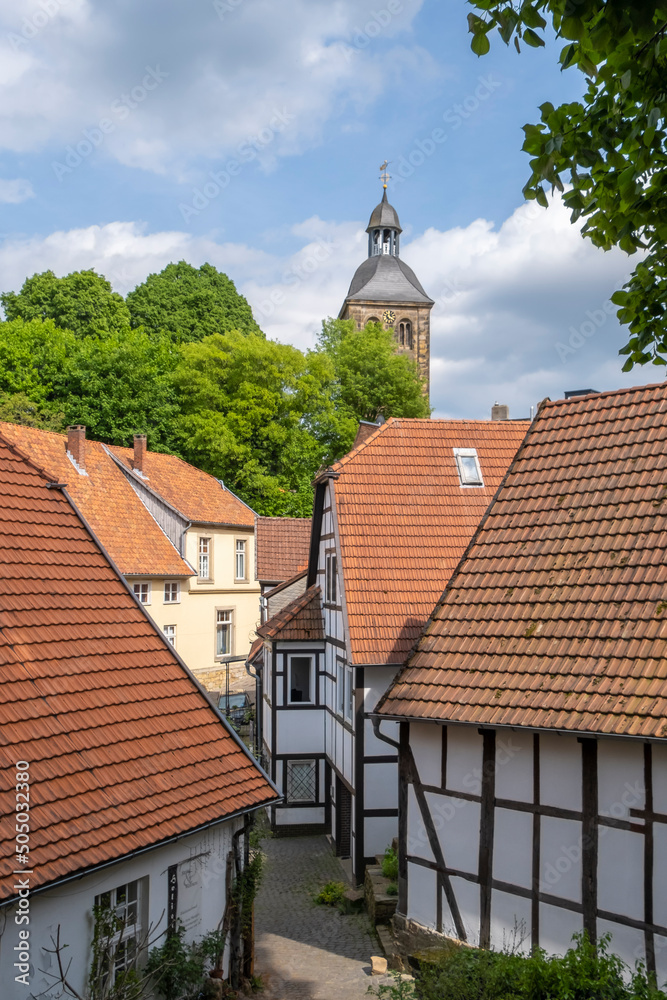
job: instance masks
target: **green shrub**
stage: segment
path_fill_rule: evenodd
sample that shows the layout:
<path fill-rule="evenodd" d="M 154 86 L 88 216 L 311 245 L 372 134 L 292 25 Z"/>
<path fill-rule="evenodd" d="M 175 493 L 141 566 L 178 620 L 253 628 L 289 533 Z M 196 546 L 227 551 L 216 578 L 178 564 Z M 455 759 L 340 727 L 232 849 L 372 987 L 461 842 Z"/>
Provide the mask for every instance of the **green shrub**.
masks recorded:
<path fill-rule="evenodd" d="M 337 906 L 342 903 L 346 889 L 346 886 L 341 882 L 330 881 L 324 885 L 320 891 L 315 897 L 315 902 L 322 905 Z"/>
<path fill-rule="evenodd" d="M 465 947 L 456 947 L 447 952 L 436 962 L 423 968 L 419 980 L 419 994 L 422 1000 L 666 1000 L 667 995 L 653 987 L 641 966 L 632 974 L 619 957 L 609 953 L 609 935 L 602 937 L 596 948 L 583 933 L 574 937 L 574 944 L 564 956 L 548 956 L 540 950 L 527 957 L 507 951 L 501 952 L 484 951 Z"/>
<path fill-rule="evenodd" d="M 393 882 L 396 882 L 398 878 L 398 858 L 394 848 L 390 846 L 385 849 L 384 856 L 382 863 L 382 874 Z"/>
<path fill-rule="evenodd" d="M 392 882 L 387 886 L 386 891 L 387 895 L 394 896 L 398 896 L 398 886 L 396 882 Z"/>

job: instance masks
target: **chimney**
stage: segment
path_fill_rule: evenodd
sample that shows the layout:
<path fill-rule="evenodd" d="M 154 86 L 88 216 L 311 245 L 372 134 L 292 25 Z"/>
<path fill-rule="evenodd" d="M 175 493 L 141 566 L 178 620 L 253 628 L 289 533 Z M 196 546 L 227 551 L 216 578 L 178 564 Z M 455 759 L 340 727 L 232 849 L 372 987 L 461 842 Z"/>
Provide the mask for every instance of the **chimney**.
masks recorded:
<path fill-rule="evenodd" d="M 134 434 L 134 455 L 132 465 L 133 469 L 141 475 L 144 475 L 144 461 L 147 448 L 147 434 Z"/>
<path fill-rule="evenodd" d="M 67 427 L 67 451 L 74 461 L 79 470 L 84 471 L 85 466 L 86 429 L 85 425 L 72 425 Z"/>
<path fill-rule="evenodd" d="M 500 404 L 496 402 L 492 407 L 491 416 L 492 421 L 498 421 L 509 420 L 509 406 L 505 404 Z"/>

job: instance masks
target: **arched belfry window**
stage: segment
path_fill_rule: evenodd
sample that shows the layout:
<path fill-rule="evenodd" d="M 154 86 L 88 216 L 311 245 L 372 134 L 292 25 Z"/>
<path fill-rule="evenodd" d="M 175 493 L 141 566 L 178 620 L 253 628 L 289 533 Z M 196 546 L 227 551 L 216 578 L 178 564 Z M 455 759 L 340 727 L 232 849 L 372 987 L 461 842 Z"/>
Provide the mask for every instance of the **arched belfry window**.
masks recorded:
<path fill-rule="evenodd" d="M 387 255 L 391 253 L 391 230 L 385 229 L 383 232 L 383 239 L 382 252 Z"/>
<path fill-rule="evenodd" d="M 412 349 L 413 344 L 412 326 L 410 320 L 401 320 L 398 327 L 399 335 L 399 345 Z"/>
<path fill-rule="evenodd" d="M 373 251 L 374 255 L 378 255 L 380 252 L 380 230 L 376 229 L 373 233 Z"/>
<path fill-rule="evenodd" d="M 370 316 L 366 321 L 366 324 L 374 323 L 377 324 L 380 322 L 378 318 L 374 316 Z"/>

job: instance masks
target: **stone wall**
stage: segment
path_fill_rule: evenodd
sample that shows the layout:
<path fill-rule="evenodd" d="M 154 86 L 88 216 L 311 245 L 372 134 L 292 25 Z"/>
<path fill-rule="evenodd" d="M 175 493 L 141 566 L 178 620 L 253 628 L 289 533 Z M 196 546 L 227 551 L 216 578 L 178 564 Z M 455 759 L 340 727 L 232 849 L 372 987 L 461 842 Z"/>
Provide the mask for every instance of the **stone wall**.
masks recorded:
<path fill-rule="evenodd" d="M 243 661 L 229 664 L 229 674 L 230 692 L 237 692 L 246 691 L 254 696 L 255 688 L 255 680 L 247 674 Z M 226 687 L 226 667 L 221 666 L 210 669 L 198 670 L 193 671 L 195 678 L 209 691 L 219 691 L 224 694 Z"/>
<path fill-rule="evenodd" d="M 370 320 L 376 320 L 382 323 L 382 314 L 385 309 L 392 309 L 396 314 L 395 327 L 397 331 L 400 321 L 407 320 L 411 322 L 413 333 L 413 346 L 411 350 L 406 348 L 400 349 L 411 356 L 418 364 L 420 375 L 426 386 L 425 394 L 428 395 L 430 378 L 430 307 L 426 305 L 406 305 L 399 303 L 368 303 L 348 302 L 343 317 L 345 319 L 354 319 L 358 329 L 362 329 Z"/>

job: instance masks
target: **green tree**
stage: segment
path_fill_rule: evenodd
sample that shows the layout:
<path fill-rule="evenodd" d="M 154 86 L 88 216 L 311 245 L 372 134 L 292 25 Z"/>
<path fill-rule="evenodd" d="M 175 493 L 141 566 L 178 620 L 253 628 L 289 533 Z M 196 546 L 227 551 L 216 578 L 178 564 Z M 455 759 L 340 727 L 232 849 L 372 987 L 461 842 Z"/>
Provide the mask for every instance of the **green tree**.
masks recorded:
<path fill-rule="evenodd" d="M 225 333 L 234 329 L 246 332 L 260 333 L 246 299 L 238 293 L 233 282 L 208 262 L 197 269 L 184 261 L 167 265 L 159 274 L 152 274 L 126 297 L 133 327 L 142 326 L 152 335 L 166 330 L 177 343 L 197 341 L 212 334 Z"/>
<path fill-rule="evenodd" d="M 333 398 L 336 408 L 336 417 L 323 430 L 329 460 L 336 459 L 350 449 L 356 434 L 359 420 L 376 421 L 379 416 L 429 417 L 430 411 L 416 363 L 405 353 L 397 351 L 393 331 L 371 322 L 363 330 L 357 330 L 353 320 L 328 319 L 323 322 L 319 340 L 319 351 L 332 360 L 335 376 Z"/>
<path fill-rule="evenodd" d="M 57 328 L 52 320 L 15 320 L 0 322 L 0 398 L 2 410 L 2 419 L 56 429 L 64 422 L 60 402 L 65 395 L 71 356 L 77 340 L 72 333 Z"/>
<path fill-rule="evenodd" d="M 182 361 L 173 375 L 181 414 L 174 423 L 172 446 L 189 462 L 222 479 L 259 513 L 288 516 L 306 515 L 313 508 L 310 483 L 325 455 L 321 440 L 334 416 L 331 394 L 334 373 L 329 358 L 313 351 L 306 355 L 293 347 L 267 340 L 261 334 L 232 331 L 182 346 Z"/>
<path fill-rule="evenodd" d="M 620 353 L 628 356 L 622 370 L 630 370 L 634 364 L 667 364 L 667 131 L 667 0 L 650 0 L 634 4 L 610 0 L 470 0 L 477 12 L 468 15 L 473 51 L 482 56 L 490 49 L 488 34 L 497 29 L 504 42 L 520 48 L 520 40 L 532 47 L 543 46 L 548 21 L 564 45 L 559 56 L 562 69 L 575 67 L 585 75 L 587 87 L 583 101 L 554 106 L 549 101 L 540 106 L 541 122 L 524 126 L 524 150 L 530 154 L 531 173 L 523 195 L 546 207 L 545 183 L 562 193 L 573 222 L 584 219 L 582 234 L 604 250 L 616 245 L 628 253 L 645 252 L 626 285 L 611 298 L 619 307 L 618 319 L 629 326 L 630 340 Z"/>
<path fill-rule="evenodd" d="M 74 272 L 62 278 L 57 278 L 53 271 L 48 270 L 26 279 L 19 293 L 7 292 L 0 295 L 7 320 L 51 319 L 59 329 L 68 330 L 80 337 L 94 336 L 101 337 L 120 332 L 130 326 L 130 314 L 122 296 L 114 292 L 106 279 L 92 270 Z"/>

